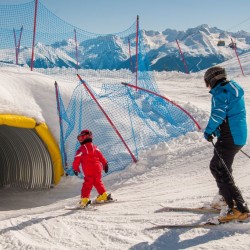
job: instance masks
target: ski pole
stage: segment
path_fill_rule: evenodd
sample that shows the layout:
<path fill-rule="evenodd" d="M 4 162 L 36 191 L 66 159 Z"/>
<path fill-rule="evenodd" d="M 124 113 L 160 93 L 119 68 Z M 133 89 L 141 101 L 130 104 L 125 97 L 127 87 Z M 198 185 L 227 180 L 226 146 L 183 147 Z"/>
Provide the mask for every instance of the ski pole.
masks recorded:
<path fill-rule="evenodd" d="M 240 150 L 241 152 L 249 158 L 250 158 L 250 156 L 242 150 Z"/>
<path fill-rule="evenodd" d="M 213 141 L 211 141 L 215 151 L 220 160 L 227 172 L 230 178 L 238 192 L 242 199 L 243 200 L 244 200 L 241 192 L 239 189 L 236 185 L 233 177 L 226 164 L 223 159 L 219 154 L 218 151 L 215 146 Z"/>
<path fill-rule="evenodd" d="M 221 156 L 219 155 L 218 150 L 217 150 L 213 141 L 211 141 L 215 151 L 219 159 L 227 172 L 231 180 L 236 187 L 234 179 L 226 164 Z M 241 191 L 237 188 L 239 192 Z"/>

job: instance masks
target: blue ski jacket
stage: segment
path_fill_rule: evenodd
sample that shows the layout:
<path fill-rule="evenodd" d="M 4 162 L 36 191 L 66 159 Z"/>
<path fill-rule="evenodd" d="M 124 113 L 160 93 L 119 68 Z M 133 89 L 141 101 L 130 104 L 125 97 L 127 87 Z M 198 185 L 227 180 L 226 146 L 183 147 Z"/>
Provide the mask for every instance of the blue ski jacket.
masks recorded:
<path fill-rule="evenodd" d="M 219 139 L 227 141 L 229 137 L 233 139 L 233 143 L 236 145 L 245 145 L 247 140 L 247 131 L 246 112 L 244 98 L 244 91 L 240 85 L 235 82 L 236 81 L 230 80 L 232 81 L 224 81 L 215 86 L 210 92 L 212 95 L 212 102 L 211 113 L 205 132 L 208 134 L 215 134 Z"/>

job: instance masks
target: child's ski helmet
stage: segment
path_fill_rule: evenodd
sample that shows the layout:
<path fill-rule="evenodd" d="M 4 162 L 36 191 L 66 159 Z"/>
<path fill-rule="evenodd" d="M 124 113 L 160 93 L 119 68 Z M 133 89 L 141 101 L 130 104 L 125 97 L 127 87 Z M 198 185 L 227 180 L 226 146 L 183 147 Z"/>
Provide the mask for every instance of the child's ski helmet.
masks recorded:
<path fill-rule="evenodd" d="M 87 130 L 82 130 L 78 136 L 77 137 L 77 138 L 80 143 L 89 138 L 91 138 L 92 140 L 93 136 L 91 131 L 86 129 Z"/>

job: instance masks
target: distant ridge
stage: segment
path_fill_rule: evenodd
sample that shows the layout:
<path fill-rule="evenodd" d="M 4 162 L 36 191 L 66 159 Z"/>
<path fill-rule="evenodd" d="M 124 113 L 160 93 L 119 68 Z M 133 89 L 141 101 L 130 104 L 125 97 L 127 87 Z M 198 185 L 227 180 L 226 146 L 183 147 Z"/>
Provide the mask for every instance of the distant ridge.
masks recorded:
<path fill-rule="evenodd" d="M 231 38 L 236 43 L 238 55 L 250 52 L 250 33 L 244 31 L 240 31 L 235 33 L 221 30 L 215 27 L 209 27 L 206 23 L 193 28 L 188 29 L 185 31 L 179 31 L 171 29 L 167 29 L 162 32 L 141 30 L 146 54 L 152 70 L 159 71 L 175 71 L 186 72 L 177 46 L 176 39 L 178 40 L 188 66 L 189 72 L 196 72 L 207 68 L 216 64 L 222 63 L 235 57 L 234 49 L 230 48 Z M 130 64 L 129 57 L 120 45 L 126 42 L 114 35 L 106 35 L 113 36 L 110 45 L 112 54 L 110 56 L 110 51 L 106 55 L 102 53 L 102 57 L 95 56 L 96 50 L 92 52 L 91 47 L 95 47 L 102 46 L 97 37 L 88 42 L 88 47 L 85 46 L 86 41 L 79 41 L 79 45 L 78 50 L 81 63 L 80 67 L 84 69 L 116 69 L 129 68 Z M 46 45 L 39 43 L 36 44 L 36 53 L 34 65 L 35 68 L 66 67 L 76 67 L 74 41 L 71 39 L 68 40 L 58 41 L 50 45 Z M 23 65 L 30 63 L 30 48 L 21 47 L 19 55 L 19 62 Z M 15 59 L 14 50 L 2 50 L 0 54 L 1 55 L 0 62 L 11 63 Z M 224 45 L 218 47 L 218 42 Z"/>

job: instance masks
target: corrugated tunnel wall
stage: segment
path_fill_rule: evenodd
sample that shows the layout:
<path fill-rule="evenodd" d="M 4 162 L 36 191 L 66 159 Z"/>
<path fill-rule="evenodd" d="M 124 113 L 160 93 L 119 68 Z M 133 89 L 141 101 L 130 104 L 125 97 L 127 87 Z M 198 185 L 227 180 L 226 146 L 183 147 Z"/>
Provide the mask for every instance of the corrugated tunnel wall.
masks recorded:
<path fill-rule="evenodd" d="M 32 189 L 49 188 L 53 182 L 53 167 L 50 155 L 42 140 L 41 140 L 34 129 L 17 128 L 6 126 L 0 126 L 0 188 L 8 185 L 28 189 Z"/>
<path fill-rule="evenodd" d="M 36 125 L 33 119 L 17 116 L 4 116 L 4 123 L 1 114 L 0 116 L 0 188 L 8 186 L 25 189 L 41 189 L 50 188 L 52 184 L 57 184 L 60 180 L 60 178 L 63 174 L 60 153 L 59 149 L 55 143 L 48 130 L 46 124 Z M 10 124 L 15 126 L 6 125 L 6 123 Z"/>

